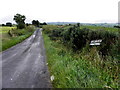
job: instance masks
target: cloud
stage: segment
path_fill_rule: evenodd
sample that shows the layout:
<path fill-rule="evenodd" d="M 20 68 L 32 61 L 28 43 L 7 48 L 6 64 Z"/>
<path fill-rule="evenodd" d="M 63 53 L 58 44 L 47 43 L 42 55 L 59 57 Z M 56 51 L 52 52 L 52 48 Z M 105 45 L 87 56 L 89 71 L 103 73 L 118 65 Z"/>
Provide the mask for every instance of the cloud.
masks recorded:
<path fill-rule="evenodd" d="M 49 22 L 56 21 L 65 21 L 88 22 L 93 22 L 107 20 L 107 22 L 117 22 L 118 20 L 118 1 L 120 0 L 2 0 L 1 3 L 0 8 L 2 8 L 1 11 L 0 18 L 2 21 L 0 19 L 0 23 L 1 22 L 5 22 L 9 20 L 12 20 L 13 16 L 17 13 L 19 13 L 26 16 L 27 18 L 27 22 L 32 20 L 34 19 L 38 20 L 42 22 L 43 21 Z"/>

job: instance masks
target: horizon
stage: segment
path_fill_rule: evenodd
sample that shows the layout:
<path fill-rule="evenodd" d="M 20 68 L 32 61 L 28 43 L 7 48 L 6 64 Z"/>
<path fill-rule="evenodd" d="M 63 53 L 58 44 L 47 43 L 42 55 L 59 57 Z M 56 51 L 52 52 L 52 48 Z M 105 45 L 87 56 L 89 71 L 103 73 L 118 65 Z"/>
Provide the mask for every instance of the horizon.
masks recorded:
<path fill-rule="evenodd" d="M 93 23 L 83 22 L 85 23 L 79 22 L 66 22 L 63 21 L 59 22 L 45 22 L 45 23 L 49 24 L 47 23 L 51 24 L 49 23 L 63 23 L 68 24 L 66 23 L 70 24 L 74 23 L 73 24 L 75 23 L 86 24 L 120 24 L 120 23 L 116 22 L 97 22 Z M 10 21 L 4 23 L 0 23 L 0 25 L 8 23 L 11 23 L 15 25 L 18 23 L 14 22 L 8 22 Z M 30 23 L 26 22 L 24 23 L 32 24 L 32 20 Z M 40 23 L 44 23 L 44 22 L 40 22 Z"/>

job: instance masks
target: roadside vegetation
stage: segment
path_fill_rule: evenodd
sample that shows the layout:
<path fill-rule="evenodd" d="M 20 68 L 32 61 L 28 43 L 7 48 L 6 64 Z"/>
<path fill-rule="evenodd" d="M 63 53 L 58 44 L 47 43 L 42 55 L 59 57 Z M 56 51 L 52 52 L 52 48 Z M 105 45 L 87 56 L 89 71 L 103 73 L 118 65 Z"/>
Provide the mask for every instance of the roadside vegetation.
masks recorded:
<path fill-rule="evenodd" d="M 41 26 L 46 25 L 48 24 L 44 22 L 42 23 L 41 23 L 37 20 L 33 20 L 31 23 L 33 24 L 25 23 L 25 19 L 26 19 L 25 15 L 17 14 L 15 14 L 13 20 L 17 23 L 15 24 L 10 23 L 12 22 L 8 22 L 5 24 L 1 24 L 0 27 L 0 52 L 5 50 L 11 47 L 12 46 L 16 45 L 16 44 L 21 42 L 27 38 L 35 31 L 36 27 L 43 27 Z"/>
<path fill-rule="evenodd" d="M 35 28 L 34 26 L 27 26 L 26 28 L 22 29 L 18 29 L 15 27 L 1 27 L 0 32 L 3 32 L 1 33 L 0 33 L 0 37 L 1 41 L 0 39 L 1 43 L 0 41 L 1 45 L 0 46 L 1 50 L 0 51 L 3 51 L 11 47 L 12 46 L 13 46 L 21 42 L 27 38 L 34 32 Z"/>
<path fill-rule="evenodd" d="M 13 26 L 12 23 L 8 22 L 5 24 L 7 25 L 3 24 L 2 25 L 0 28 L 0 44 L 1 42 L 0 47 L 0 52 L 5 50 L 21 42 L 27 38 L 34 32 L 35 28 L 35 26 L 29 24 L 25 24 L 25 22 L 24 22 L 26 18 L 25 16 L 20 14 L 16 14 L 13 19 L 18 24 Z"/>
<path fill-rule="evenodd" d="M 0 34 L 8 33 L 9 30 L 16 29 L 16 27 L 15 27 L 3 26 L 5 27 L 0 27 Z"/>
<path fill-rule="evenodd" d="M 44 41 L 46 49 L 48 64 L 50 71 L 52 77 L 52 75 L 54 76 L 54 80 L 52 82 L 54 87 L 57 88 L 118 88 L 119 77 L 119 73 L 118 63 L 120 59 L 120 36 L 119 29 L 113 28 L 104 27 L 90 26 L 82 26 L 79 24 L 75 24 L 77 25 L 63 25 L 59 26 L 55 25 L 49 25 L 43 26 L 43 30 Z M 91 39 L 92 40 L 98 40 L 101 39 L 102 41 L 100 46 L 90 46 Z"/>

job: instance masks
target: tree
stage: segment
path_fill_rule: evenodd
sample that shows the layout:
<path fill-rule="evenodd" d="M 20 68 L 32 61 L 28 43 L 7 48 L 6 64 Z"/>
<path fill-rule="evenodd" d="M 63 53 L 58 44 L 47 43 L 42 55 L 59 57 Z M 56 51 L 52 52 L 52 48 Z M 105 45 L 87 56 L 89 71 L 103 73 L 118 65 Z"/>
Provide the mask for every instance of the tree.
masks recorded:
<path fill-rule="evenodd" d="M 26 26 L 29 26 L 31 24 L 27 23 L 26 22 Z"/>
<path fill-rule="evenodd" d="M 114 26 L 114 28 L 120 28 L 120 26 Z"/>
<path fill-rule="evenodd" d="M 36 24 L 36 20 L 33 20 L 32 23 L 32 25 L 35 25 Z"/>
<path fill-rule="evenodd" d="M 2 24 L 2 26 L 5 26 L 5 24 Z"/>
<path fill-rule="evenodd" d="M 26 17 L 25 16 L 20 14 L 16 14 L 13 19 L 14 21 L 15 19 L 15 21 L 18 25 L 17 24 L 17 28 L 21 29 L 25 28 L 25 21 Z"/>
<path fill-rule="evenodd" d="M 39 27 L 40 23 L 38 20 L 33 20 L 32 23 L 34 25 L 38 27 Z"/>
<path fill-rule="evenodd" d="M 45 23 L 44 21 L 43 25 L 47 25 L 46 21 Z"/>
<path fill-rule="evenodd" d="M 77 26 L 80 27 L 80 23 L 77 23 Z"/>
<path fill-rule="evenodd" d="M 10 26 L 11 28 L 12 24 L 13 23 L 8 22 L 7 21 L 6 26 Z"/>

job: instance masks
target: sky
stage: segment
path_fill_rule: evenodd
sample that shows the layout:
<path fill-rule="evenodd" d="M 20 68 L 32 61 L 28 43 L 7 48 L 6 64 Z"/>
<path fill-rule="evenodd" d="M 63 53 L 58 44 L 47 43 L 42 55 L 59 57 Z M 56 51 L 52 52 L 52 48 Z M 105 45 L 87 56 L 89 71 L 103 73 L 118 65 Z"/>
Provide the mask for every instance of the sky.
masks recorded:
<path fill-rule="evenodd" d="M 38 20 L 41 22 L 73 22 L 90 23 L 117 23 L 118 21 L 118 3 L 120 0 L 0 0 L 0 23 L 3 23 L 10 22 L 14 23 L 13 19 L 14 15 L 18 13 L 26 16 L 26 23 L 31 23 L 32 20 Z"/>

